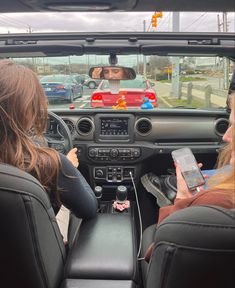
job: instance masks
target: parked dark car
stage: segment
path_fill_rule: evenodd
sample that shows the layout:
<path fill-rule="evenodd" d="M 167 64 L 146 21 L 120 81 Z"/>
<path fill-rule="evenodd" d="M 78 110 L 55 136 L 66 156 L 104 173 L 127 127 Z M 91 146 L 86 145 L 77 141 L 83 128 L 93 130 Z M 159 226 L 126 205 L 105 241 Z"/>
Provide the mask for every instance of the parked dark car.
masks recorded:
<path fill-rule="evenodd" d="M 40 79 L 40 81 L 44 89 L 44 90 L 49 102 L 53 100 L 67 101 L 68 103 L 72 103 L 75 99 L 81 97 L 83 92 L 82 85 L 78 83 L 72 75 L 64 75 L 60 74 L 58 75 L 51 75 L 45 76 Z"/>

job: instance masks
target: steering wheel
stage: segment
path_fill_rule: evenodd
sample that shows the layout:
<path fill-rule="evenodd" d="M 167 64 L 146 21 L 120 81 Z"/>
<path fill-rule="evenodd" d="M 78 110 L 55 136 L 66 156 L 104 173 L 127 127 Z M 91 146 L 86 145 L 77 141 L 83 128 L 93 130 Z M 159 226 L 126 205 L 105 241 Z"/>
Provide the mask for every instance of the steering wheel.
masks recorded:
<path fill-rule="evenodd" d="M 58 124 L 60 128 L 60 131 L 63 137 L 62 139 L 59 139 L 57 134 L 57 137 L 51 133 L 48 133 L 48 130 L 44 135 L 45 141 L 46 141 L 49 147 L 54 149 L 61 153 L 66 154 L 73 148 L 72 138 L 71 133 L 68 127 L 61 117 L 58 116 L 54 113 L 50 111 L 48 111 L 48 116 L 54 120 L 56 124 Z"/>

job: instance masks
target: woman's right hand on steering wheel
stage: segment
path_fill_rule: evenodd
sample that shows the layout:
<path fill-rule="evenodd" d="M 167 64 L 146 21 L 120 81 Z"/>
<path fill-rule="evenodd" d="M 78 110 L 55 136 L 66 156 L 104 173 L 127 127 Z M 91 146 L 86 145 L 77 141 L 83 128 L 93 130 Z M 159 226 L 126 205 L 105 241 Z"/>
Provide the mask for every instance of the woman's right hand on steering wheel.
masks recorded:
<path fill-rule="evenodd" d="M 77 168 L 79 165 L 79 161 L 77 155 L 77 148 L 74 148 L 70 150 L 66 156 L 68 158 L 75 168 Z"/>

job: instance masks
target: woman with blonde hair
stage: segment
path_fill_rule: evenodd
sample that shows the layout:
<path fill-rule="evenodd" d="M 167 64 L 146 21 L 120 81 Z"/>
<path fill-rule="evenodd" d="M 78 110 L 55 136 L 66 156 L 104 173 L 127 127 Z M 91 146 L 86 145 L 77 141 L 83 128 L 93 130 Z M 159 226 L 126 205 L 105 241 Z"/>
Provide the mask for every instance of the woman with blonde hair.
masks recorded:
<path fill-rule="evenodd" d="M 216 174 L 210 178 L 209 183 L 209 188 L 206 190 L 202 190 L 194 196 L 188 189 L 180 170 L 179 166 L 176 166 L 177 184 L 177 193 L 174 205 L 170 206 L 162 207 L 159 214 L 158 224 L 166 217 L 172 213 L 180 209 L 191 206 L 196 205 L 217 205 L 226 208 L 233 208 L 235 204 L 235 90 L 231 95 L 231 101 L 230 105 L 231 109 L 230 118 L 230 126 L 227 130 L 223 137 L 223 140 L 228 143 L 223 152 L 219 156 L 219 161 L 220 166 L 227 164 L 229 160 L 230 168 L 226 170 L 222 169 L 221 172 Z"/>
<path fill-rule="evenodd" d="M 37 137 L 42 138 L 47 125 L 47 100 L 42 87 L 35 73 L 25 66 L 16 64 L 8 60 L 0 60 L 0 163 L 10 164 L 31 174 L 43 185 L 51 200 L 55 212 L 56 214 L 62 204 L 72 211 L 78 218 L 90 218 L 96 216 L 97 205 L 97 201 L 92 190 L 82 175 L 65 156 L 48 147 L 40 147 L 32 140 L 32 135 Z M 73 149 L 72 154 L 75 154 Z"/>
<path fill-rule="evenodd" d="M 158 225 L 168 216 L 175 212 L 184 208 L 192 206 L 205 205 L 213 205 L 229 209 L 235 208 L 235 91 L 232 91 L 230 98 L 231 99 L 230 104 L 231 111 L 229 121 L 230 121 L 230 125 L 223 137 L 223 140 L 228 143 L 224 150 L 219 156 L 219 159 L 218 163 L 222 166 L 226 164 L 230 164 L 229 169 L 221 169 L 221 172 L 216 174 L 212 176 L 209 182 L 209 188 L 206 190 L 202 190 L 193 196 L 192 192 L 188 188 L 178 165 L 176 165 L 177 187 L 177 194 L 175 199 L 173 205 L 171 205 L 160 208 L 158 220 L 157 225 Z M 151 256 L 152 251 L 155 243 L 149 245 L 147 250 L 142 252 L 145 253 L 145 260 L 148 262 Z M 142 237 L 146 237 L 145 235 Z"/>

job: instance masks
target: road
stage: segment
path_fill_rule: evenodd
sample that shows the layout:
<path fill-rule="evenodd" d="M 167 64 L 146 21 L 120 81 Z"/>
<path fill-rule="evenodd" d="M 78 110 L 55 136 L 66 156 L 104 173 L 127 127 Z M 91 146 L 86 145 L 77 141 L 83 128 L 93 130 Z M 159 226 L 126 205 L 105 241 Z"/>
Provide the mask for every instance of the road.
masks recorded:
<path fill-rule="evenodd" d="M 169 109 L 169 106 L 164 100 L 162 97 L 170 97 L 171 93 L 171 85 L 170 83 L 166 83 L 156 82 L 151 80 L 151 82 L 155 82 L 155 86 L 153 87 L 155 90 L 157 94 L 158 102 L 158 107 L 164 108 L 168 107 Z M 84 87 L 83 95 L 81 98 L 75 99 L 74 103 L 75 109 L 87 109 L 91 108 L 91 95 L 95 89 L 89 89 L 88 87 Z M 214 88 L 219 88 L 220 84 L 218 78 L 214 77 L 207 77 L 203 75 L 199 74 L 201 75 L 195 75 L 202 78 L 206 77 L 205 81 L 201 80 L 202 81 L 193 81 L 194 84 L 198 84 L 201 86 L 205 86 L 209 84 Z M 69 109 L 69 108 L 71 104 L 63 102 L 58 102 L 54 103 L 50 103 L 49 108 L 62 108 Z M 218 102 L 217 106 L 221 106 L 222 107 L 225 105 L 226 99 L 213 95 L 213 99 L 214 99 Z M 204 92 L 198 90 L 194 90 L 193 94 L 196 95 L 203 100 L 204 100 Z M 185 89 L 184 87 L 184 93 L 185 91 L 186 87 Z"/>

